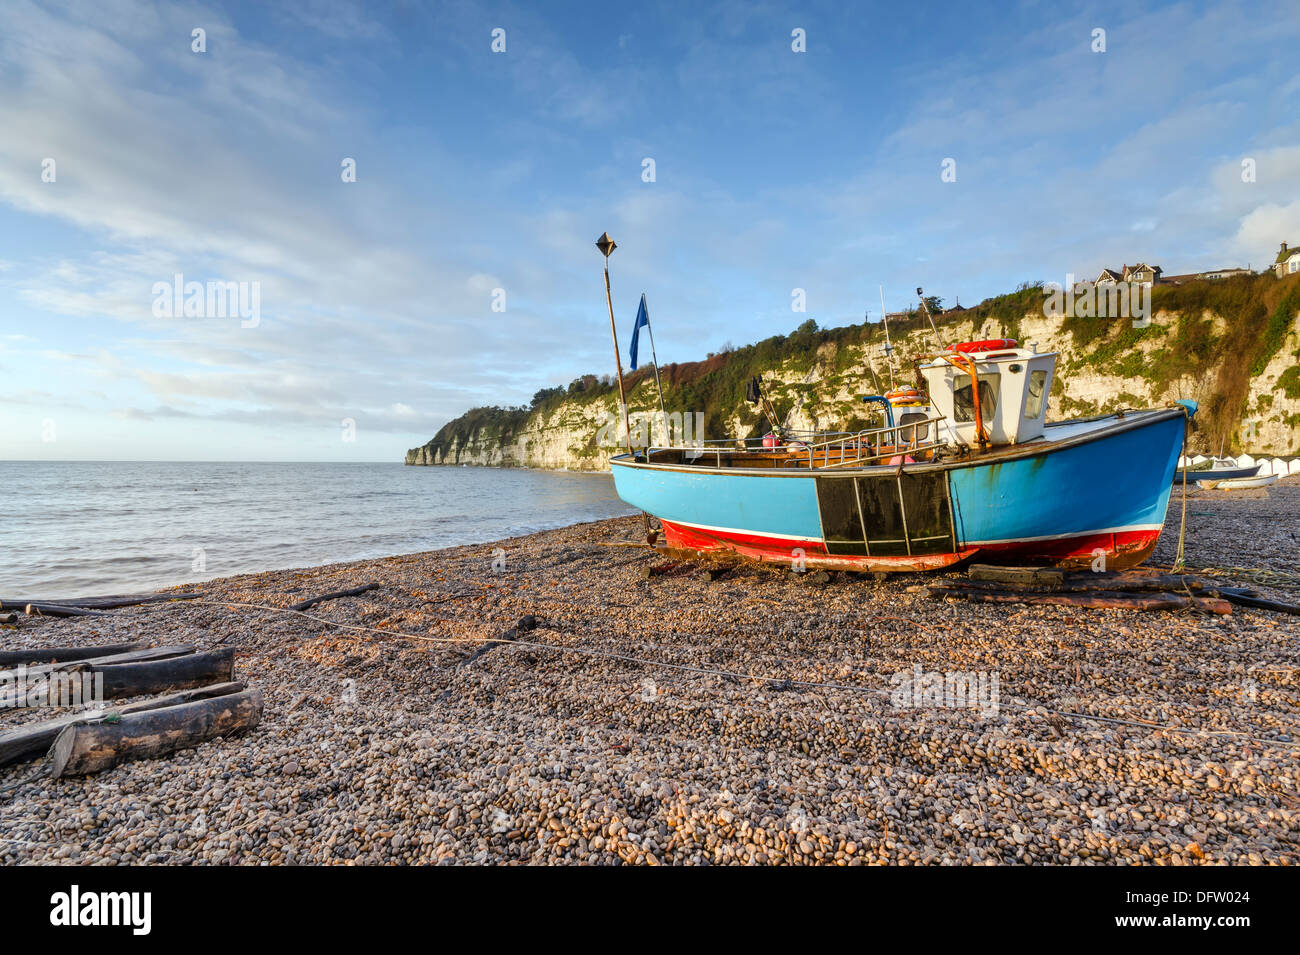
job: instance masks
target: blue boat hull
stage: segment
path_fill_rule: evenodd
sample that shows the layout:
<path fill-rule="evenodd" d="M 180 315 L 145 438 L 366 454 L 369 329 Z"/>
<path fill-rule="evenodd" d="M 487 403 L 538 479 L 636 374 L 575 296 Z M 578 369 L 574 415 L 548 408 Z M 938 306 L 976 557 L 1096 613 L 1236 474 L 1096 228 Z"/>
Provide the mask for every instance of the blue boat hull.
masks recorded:
<path fill-rule="evenodd" d="M 625 454 L 611 461 L 619 497 L 661 520 L 669 546 L 694 551 L 729 551 L 759 560 L 858 570 L 926 570 L 944 567 L 979 554 L 982 561 L 1092 563 L 1101 558 L 1109 570 L 1139 564 L 1153 550 L 1164 521 L 1187 421 L 1181 408 L 1102 419 L 1086 429 L 1050 426 L 1045 440 L 1003 450 L 974 460 L 847 469 L 811 470 L 711 467 L 638 461 Z M 1054 427 L 1071 433 L 1053 441 Z"/>

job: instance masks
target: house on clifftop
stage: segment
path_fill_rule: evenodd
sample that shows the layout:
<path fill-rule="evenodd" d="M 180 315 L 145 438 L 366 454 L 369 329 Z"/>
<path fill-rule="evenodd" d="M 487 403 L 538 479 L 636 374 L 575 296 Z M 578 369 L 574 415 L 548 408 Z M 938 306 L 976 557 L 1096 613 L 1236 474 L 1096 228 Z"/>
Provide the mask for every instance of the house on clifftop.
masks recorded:
<path fill-rule="evenodd" d="M 1099 286 L 1123 283 L 1131 283 L 1149 287 L 1161 281 L 1162 267 L 1143 264 L 1132 266 L 1125 264 L 1120 271 L 1107 268 L 1103 269 L 1094 284 Z"/>
<path fill-rule="evenodd" d="M 1251 269 L 1234 267 L 1195 273 L 1162 276 L 1160 284 L 1180 284 L 1191 281 L 1208 280 L 1221 280 L 1235 277 L 1241 275 L 1254 275 Z"/>
<path fill-rule="evenodd" d="M 1142 263 L 1131 267 L 1125 265 L 1122 274 L 1122 281 L 1133 283 L 1143 286 L 1150 287 L 1159 282 L 1163 269 L 1158 266 L 1152 266 Z"/>
<path fill-rule="evenodd" d="M 1122 283 L 1132 283 L 1149 287 L 1156 284 L 1167 285 L 1178 285 L 1186 282 L 1206 280 L 1212 281 L 1253 274 L 1250 269 L 1235 267 L 1225 268 L 1195 273 L 1172 275 L 1164 275 L 1161 267 L 1139 264 L 1132 266 L 1124 265 L 1120 271 L 1107 268 L 1103 269 L 1094 284 L 1098 286 L 1115 285 Z"/>
<path fill-rule="evenodd" d="M 1300 272 L 1300 247 L 1290 249 L 1285 241 L 1281 243 L 1280 250 L 1273 265 L 1273 269 L 1279 278 L 1295 273 Z"/>

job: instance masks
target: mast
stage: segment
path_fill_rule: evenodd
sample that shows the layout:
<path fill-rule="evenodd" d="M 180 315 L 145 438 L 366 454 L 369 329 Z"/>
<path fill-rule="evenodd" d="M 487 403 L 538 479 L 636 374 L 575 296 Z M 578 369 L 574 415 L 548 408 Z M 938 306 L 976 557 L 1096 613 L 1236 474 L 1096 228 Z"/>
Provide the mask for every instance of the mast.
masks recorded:
<path fill-rule="evenodd" d="M 656 386 L 660 402 L 665 444 L 672 445 L 672 439 L 669 433 L 669 423 L 660 378 L 660 374 L 655 347 L 652 325 L 648 319 L 648 308 L 646 328 L 649 334 L 652 352 L 652 358 L 654 366 Z M 642 294 L 642 303 L 644 307 L 645 293 Z"/>
<path fill-rule="evenodd" d="M 628 409 L 626 400 L 619 348 L 613 313 L 608 264 L 609 256 L 617 246 L 606 231 L 597 241 L 596 245 L 605 258 L 604 279 L 611 330 L 616 361 L 620 398 L 627 436 L 628 454 L 634 454 Z"/>
<path fill-rule="evenodd" d="M 886 339 L 885 351 L 889 366 L 891 386 L 892 391 L 895 386 L 895 378 L 892 354 L 893 350 L 889 330 L 883 295 L 883 285 L 879 285 L 882 310 L 882 320 L 884 324 Z"/>
<path fill-rule="evenodd" d="M 869 349 L 865 349 L 865 353 L 867 361 L 868 370 L 873 379 L 873 385 L 878 393 L 880 390 L 880 383 L 874 369 L 874 362 L 871 357 Z M 869 308 L 864 313 L 864 325 L 869 325 Z"/>
<path fill-rule="evenodd" d="M 942 350 L 942 345 L 940 341 L 934 321 L 929 308 L 923 296 L 923 288 L 917 287 L 916 292 L 931 327 L 934 339 L 936 349 Z"/>

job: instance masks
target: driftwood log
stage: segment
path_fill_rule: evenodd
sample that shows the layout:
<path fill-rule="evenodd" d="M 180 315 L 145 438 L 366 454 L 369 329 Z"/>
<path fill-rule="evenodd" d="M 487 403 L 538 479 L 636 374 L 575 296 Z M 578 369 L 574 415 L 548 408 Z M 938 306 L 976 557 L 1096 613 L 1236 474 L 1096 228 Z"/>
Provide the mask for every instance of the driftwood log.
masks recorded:
<path fill-rule="evenodd" d="M 972 564 L 968 570 L 968 577 L 973 580 L 1039 585 L 1058 585 L 1063 582 L 1065 575 L 1063 570 L 1052 568 L 1018 567 L 1009 567 L 981 564 Z"/>
<path fill-rule="evenodd" d="M 115 716 L 162 708 L 239 692 L 246 688 L 243 682 L 231 681 L 139 701 L 117 707 L 84 711 L 18 727 L 0 734 L 0 767 L 46 753 L 59 733 L 66 727 L 74 724 L 99 722 Z"/>
<path fill-rule="evenodd" d="M 297 611 L 303 611 L 321 602 L 351 596 L 356 596 L 376 589 L 380 586 L 376 581 L 355 588 L 328 593 L 313 597 L 290 606 L 286 609 Z"/>
<path fill-rule="evenodd" d="M 112 652 L 77 660 L 44 664 L 25 668 L 25 676 L 30 679 L 42 676 L 59 669 L 66 669 L 79 664 L 113 664 L 162 659 L 193 653 L 198 649 L 193 645 L 173 645 L 169 646 L 147 648 L 122 652 Z"/>
<path fill-rule="evenodd" d="M 1109 606 L 1131 605 L 1138 609 L 1180 609 L 1191 607 L 1219 614 L 1231 613 L 1230 604 L 1300 616 L 1300 605 L 1262 597 L 1253 588 L 1227 585 L 1215 579 L 1151 568 L 1132 568 L 1126 571 L 1094 573 L 1078 571 L 1064 573 L 1059 581 L 1043 574 L 1054 573 L 1051 568 L 1000 568 L 975 565 L 971 570 L 971 579 L 946 581 L 929 588 L 939 596 L 968 596 L 972 600 L 980 600 L 975 594 L 1001 594 L 1002 598 L 991 598 L 983 602 L 1013 602 L 1009 596 L 1080 595 L 1107 599 L 1090 604 L 1070 601 L 1076 605 Z M 1163 594 L 1165 599 L 1155 597 L 1140 604 L 1119 604 L 1116 599 L 1133 597 L 1142 593 Z M 1035 600 L 1040 603 L 1066 603 L 1062 601 Z M 1182 597 L 1191 603 L 1176 601 L 1173 597 Z"/>
<path fill-rule="evenodd" d="M 139 643 L 126 643 L 100 646 L 62 647 L 42 647 L 25 650 L 0 651 L 0 668 L 25 664 L 45 664 L 83 660 L 140 649 L 144 645 Z"/>
<path fill-rule="evenodd" d="M 65 726 L 59 733 L 50 750 L 52 776 L 56 778 L 100 772 L 130 760 L 155 758 L 193 747 L 215 738 L 245 732 L 257 726 L 262 716 L 263 699 L 261 690 L 255 688 L 213 698 L 123 715 L 118 721 Z"/>
<path fill-rule="evenodd" d="M 491 638 L 488 643 L 476 650 L 457 664 L 457 669 L 468 665 L 503 643 L 516 641 L 520 636 L 537 628 L 538 620 L 534 615 L 530 614 L 520 618 L 515 627 L 507 631 L 497 638 Z"/>
<path fill-rule="evenodd" d="M 960 597 L 972 602 L 995 603 L 1014 603 L 1158 611 L 1196 609 L 1224 616 L 1231 613 L 1231 605 L 1222 598 L 1188 596 L 1172 593 L 1142 593 L 1096 590 L 1089 592 L 1068 593 L 1045 591 L 1039 592 L 977 589 L 936 585 L 929 588 L 931 595 L 939 597 Z"/>
<path fill-rule="evenodd" d="M 105 699 L 115 699 L 165 691 L 185 689 L 233 680 L 234 660 L 233 647 L 159 660 L 107 665 L 94 665 L 92 673 L 103 675 L 103 691 Z"/>
<path fill-rule="evenodd" d="M 145 595 L 133 595 L 81 598 L 75 600 L 53 601 L 68 606 L 92 609 L 110 609 L 159 602 L 197 599 L 203 596 L 202 592 L 185 592 Z"/>
<path fill-rule="evenodd" d="M 1250 608 L 1267 610 L 1294 615 L 1300 615 L 1300 605 L 1291 604 L 1258 597 L 1240 592 L 1234 589 L 1221 589 L 1220 592 L 1223 598 L 1233 603 Z"/>
<path fill-rule="evenodd" d="M 692 569 L 688 561 L 672 560 L 663 563 L 646 565 L 642 570 L 642 576 L 647 579 L 667 575 L 671 575 Z"/>
<path fill-rule="evenodd" d="M 43 616 L 64 618 L 69 617 L 96 616 L 104 615 L 103 611 L 79 608 L 74 606 L 30 602 L 23 606 L 23 612 L 31 616 Z"/>
<path fill-rule="evenodd" d="M 1047 584 L 977 580 L 958 580 L 946 581 L 943 586 L 970 590 L 1072 593 L 1101 592 L 1169 592 L 1173 593 L 1217 595 L 1222 592 L 1253 593 L 1243 588 L 1228 588 L 1214 582 L 1190 576 L 1178 575 L 1083 574 L 1068 575 L 1059 583 Z"/>
<path fill-rule="evenodd" d="M 21 608 L 29 605 L 102 610 L 148 603 L 176 600 L 194 599 L 202 596 L 202 592 L 185 592 L 173 594 L 126 595 L 59 599 L 27 598 L 16 599 L 0 598 L 0 608 Z"/>
<path fill-rule="evenodd" d="M 233 676 L 233 648 L 193 654 L 194 647 L 167 647 L 114 655 L 107 657 L 36 667 L 23 670 L 20 684 L 6 690 L 0 697 L 0 706 L 48 705 L 54 676 L 66 680 L 69 692 L 75 689 L 73 677 L 84 692 L 98 691 L 96 676 L 102 674 L 102 694 L 107 699 L 187 688 L 231 680 Z"/>

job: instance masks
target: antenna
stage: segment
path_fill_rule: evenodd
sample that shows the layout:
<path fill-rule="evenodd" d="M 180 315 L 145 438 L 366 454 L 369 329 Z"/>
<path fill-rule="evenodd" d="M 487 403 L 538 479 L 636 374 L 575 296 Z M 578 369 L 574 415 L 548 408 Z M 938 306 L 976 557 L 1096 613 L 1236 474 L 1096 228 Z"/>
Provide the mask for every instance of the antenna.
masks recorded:
<path fill-rule="evenodd" d="M 873 380 L 873 385 L 877 392 L 881 391 L 879 381 L 874 369 L 874 362 L 871 356 L 869 348 L 864 350 L 864 354 L 866 358 L 868 370 Z M 869 308 L 864 311 L 864 326 L 869 324 Z"/>
<path fill-rule="evenodd" d="M 891 391 L 895 386 L 895 380 L 892 353 L 893 355 L 893 349 L 890 337 L 887 315 L 884 302 L 883 293 L 883 285 L 879 285 L 882 309 L 882 320 L 884 324 L 886 338 L 885 351 L 890 371 Z"/>
<path fill-rule="evenodd" d="M 923 289 L 917 286 L 916 292 L 931 326 L 936 348 L 942 349 L 942 347 L 933 318 L 923 295 Z"/>

